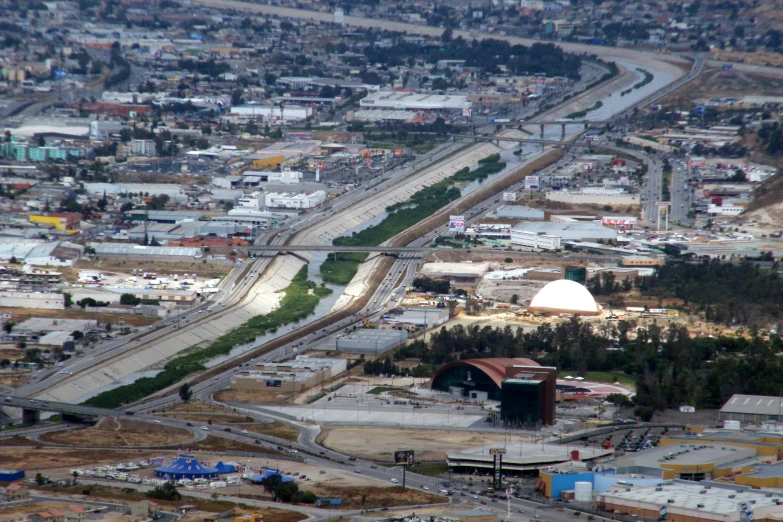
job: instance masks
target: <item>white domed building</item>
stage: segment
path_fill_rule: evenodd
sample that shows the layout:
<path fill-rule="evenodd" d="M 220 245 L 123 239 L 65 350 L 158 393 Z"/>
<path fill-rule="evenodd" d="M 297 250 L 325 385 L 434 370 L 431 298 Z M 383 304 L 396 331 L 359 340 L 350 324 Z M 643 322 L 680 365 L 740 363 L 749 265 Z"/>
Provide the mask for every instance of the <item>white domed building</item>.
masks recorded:
<path fill-rule="evenodd" d="M 563 279 L 550 282 L 539 291 L 529 304 L 528 308 L 531 312 L 560 314 L 564 313 L 589 316 L 600 315 L 602 307 L 596 303 L 593 297 L 586 287 L 575 281 Z"/>

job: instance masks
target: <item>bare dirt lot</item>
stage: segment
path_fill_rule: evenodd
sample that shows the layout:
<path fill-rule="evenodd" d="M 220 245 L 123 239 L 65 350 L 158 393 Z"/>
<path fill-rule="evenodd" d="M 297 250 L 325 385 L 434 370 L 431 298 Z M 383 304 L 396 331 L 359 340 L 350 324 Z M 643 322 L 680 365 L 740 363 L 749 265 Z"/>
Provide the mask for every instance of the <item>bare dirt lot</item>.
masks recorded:
<path fill-rule="evenodd" d="M 354 487 L 320 486 L 313 491 L 318 495 L 341 498 L 342 502 L 341 507 L 345 509 L 373 509 L 382 507 L 405 506 L 444 502 L 444 498 L 428 493 L 410 488 L 404 489 L 400 486 L 390 487 Z"/>
<path fill-rule="evenodd" d="M 198 277 L 211 278 L 218 278 L 229 273 L 233 266 L 229 263 L 209 262 L 205 263 L 200 260 L 178 260 L 171 262 L 135 260 L 127 260 L 120 258 L 109 257 L 96 260 L 79 261 L 76 265 L 76 269 L 89 269 L 107 272 L 115 271 L 129 274 L 133 268 L 141 269 L 145 272 L 154 272 L 160 274 L 174 274 L 195 273 Z"/>
<path fill-rule="evenodd" d="M 697 100 L 705 101 L 717 97 L 734 97 L 739 100 L 748 95 L 768 95 L 777 96 L 783 89 L 783 78 L 751 74 L 735 70 L 732 76 L 723 75 L 718 68 L 706 67 L 700 76 L 663 98 L 660 104 L 665 105 L 671 105 L 679 107 L 690 107 Z"/>
<path fill-rule="evenodd" d="M 286 393 L 248 390 L 228 389 L 220 391 L 215 394 L 215 400 L 222 402 L 262 403 L 280 404 L 291 401 L 291 395 Z"/>
<path fill-rule="evenodd" d="M 149 451 L 145 452 L 122 452 L 107 450 L 98 450 L 94 451 L 84 450 L 52 449 L 31 449 L 9 448 L 0 450 L 0 460 L 5 467 L 16 468 L 21 468 L 29 470 L 42 469 L 57 467 L 73 467 L 111 463 L 116 464 L 119 460 L 128 461 L 157 455 L 151 455 Z M 16 440 L 20 444 L 30 446 L 35 444 L 30 441 Z"/>
<path fill-rule="evenodd" d="M 102 418 L 94 427 L 63 432 L 51 433 L 39 436 L 40 441 L 68 445 L 94 447 L 112 447 L 154 445 L 179 443 L 192 439 L 192 433 L 187 430 L 133 420 L 112 418 Z"/>
<path fill-rule="evenodd" d="M 31 378 L 32 372 L 26 371 L 5 371 L 0 374 L 0 385 L 7 386 L 14 388 L 18 387 Z M 5 358 L 0 355 L 0 359 Z"/>
<path fill-rule="evenodd" d="M 101 320 L 116 323 L 118 315 L 114 314 L 100 314 L 100 308 L 90 308 L 86 310 L 75 305 L 72 307 L 64 310 L 42 309 L 22 308 L 0 307 L 0 312 L 11 314 L 14 323 L 20 323 L 32 317 L 42 317 L 56 319 L 88 319 L 94 321 L 99 313 Z M 138 327 L 152 324 L 160 320 L 156 318 L 127 314 L 123 316 L 126 325 Z"/>
<path fill-rule="evenodd" d="M 447 451 L 464 449 L 494 442 L 503 442 L 507 437 L 502 433 L 404 429 L 363 427 L 356 427 L 346 427 L 328 428 L 320 434 L 318 440 L 320 444 L 330 449 L 359 458 L 364 458 L 379 462 L 392 463 L 394 450 L 416 448 L 416 459 L 424 461 L 445 461 Z"/>

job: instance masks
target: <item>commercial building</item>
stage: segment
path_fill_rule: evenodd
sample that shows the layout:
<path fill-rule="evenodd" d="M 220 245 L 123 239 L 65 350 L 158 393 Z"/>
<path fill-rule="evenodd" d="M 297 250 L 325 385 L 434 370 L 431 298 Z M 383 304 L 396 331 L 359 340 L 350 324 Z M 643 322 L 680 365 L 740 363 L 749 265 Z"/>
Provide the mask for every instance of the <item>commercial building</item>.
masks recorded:
<path fill-rule="evenodd" d="M 147 221 L 151 222 L 173 224 L 185 221 L 198 221 L 202 218 L 202 213 L 197 211 L 176 211 L 154 210 L 129 210 L 123 216 L 130 221 Z"/>
<path fill-rule="evenodd" d="M 314 358 L 300 355 L 293 360 L 280 363 L 258 363 L 254 369 L 234 375 L 231 380 L 231 388 L 258 391 L 271 391 L 284 393 L 298 392 L 306 390 L 323 383 L 347 370 L 347 359 Z"/>
<path fill-rule="evenodd" d="M 536 294 L 527 308 L 534 313 L 565 314 L 593 316 L 601 313 L 602 307 L 597 304 L 587 288 L 578 282 L 567 279 L 561 279 L 549 283 Z"/>
<path fill-rule="evenodd" d="M 620 260 L 620 265 L 624 267 L 654 267 L 663 265 L 665 261 L 663 258 L 654 258 L 642 256 L 625 256 Z"/>
<path fill-rule="evenodd" d="M 484 474 L 494 469 L 494 455 L 491 451 L 501 448 L 505 451 L 502 456 L 502 475 L 520 475 L 526 472 L 537 471 L 551 467 L 568 465 L 574 462 L 589 462 L 612 454 L 614 450 L 595 447 L 580 447 L 575 450 L 573 446 L 554 444 L 540 444 L 520 442 L 508 442 L 471 448 L 457 451 L 447 451 L 447 463 L 449 468 L 458 473 L 477 473 Z"/>
<path fill-rule="evenodd" d="M 536 220 L 540 221 L 545 219 L 545 212 L 541 210 L 519 205 L 503 205 L 497 208 L 496 214 L 498 218 L 503 219 Z"/>
<path fill-rule="evenodd" d="M 633 514 L 643 519 L 660 519 L 663 512 L 666 519 L 676 522 L 735 522 L 757 520 L 779 520 L 783 515 L 783 499 L 780 495 L 762 491 L 755 491 L 748 488 L 712 483 L 708 486 L 685 481 L 665 482 L 656 486 L 632 487 L 617 484 L 612 491 L 596 495 L 597 508 L 610 512 L 617 512 Z M 752 512 L 752 518 L 747 515 Z"/>
<path fill-rule="evenodd" d="M 513 245 L 521 246 L 534 249 L 547 250 L 557 250 L 561 248 L 562 237 L 547 234 L 543 232 L 535 232 L 519 229 L 515 227 L 510 230 L 510 238 Z"/>
<path fill-rule="evenodd" d="M 489 358 L 458 361 L 447 363 L 434 375 L 430 383 L 431 389 L 447 392 L 457 397 L 464 397 L 480 403 L 488 400 L 501 402 L 501 417 L 506 424 L 518 426 L 553 425 L 555 418 L 556 381 L 555 368 L 542 367 L 532 360 L 523 358 Z"/>
<path fill-rule="evenodd" d="M 364 109 L 378 109 L 428 111 L 458 110 L 469 109 L 473 106 L 466 96 L 420 94 L 405 92 L 379 91 L 360 100 L 360 106 Z"/>
<path fill-rule="evenodd" d="M 716 469 L 757 455 L 756 448 L 726 445 L 685 443 L 677 444 L 664 444 L 646 451 L 628 454 L 617 458 L 616 463 L 617 467 L 637 467 L 649 469 L 663 469 L 663 479 L 678 479 L 699 481 L 712 479 Z"/>
<path fill-rule="evenodd" d="M 326 199 L 326 192 L 320 190 L 309 193 L 281 193 L 273 192 L 264 194 L 265 207 L 293 209 L 306 209 L 315 207 L 324 203 Z"/>

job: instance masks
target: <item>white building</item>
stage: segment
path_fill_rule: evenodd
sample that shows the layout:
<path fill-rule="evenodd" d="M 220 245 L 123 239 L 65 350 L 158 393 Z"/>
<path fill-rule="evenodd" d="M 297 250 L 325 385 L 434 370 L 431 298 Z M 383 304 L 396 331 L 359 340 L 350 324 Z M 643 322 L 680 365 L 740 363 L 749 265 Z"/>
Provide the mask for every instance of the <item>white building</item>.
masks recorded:
<path fill-rule="evenodd" d="M 547 233 L 522 230 L 518 230 L 511 228 L 511 244 L 530 248 L 548 250 L 557 250 L 561 248 L 561 237 L 545 234 Z"/>
<path fill-rule="evenodd" d="M 257 184 L 260 183 L 283 184 L 296 184 L 301 182 L 303 175 L 302 171 L 293 171 L 289 170 L 277 171 L 258 171 L 248 170 L 243 173 L 243 179 L 246 183 L 248 182 Z"/>
<path fill-rule="evenodd" d="M 731 205 L 723 205 L 709 204 L 707 211 L 708 214 L 727 216 L 736 216 L 741 214 L 745 209 L 744 207 Z"/>
<path fill-rule="evenodd" d="M 155 141 L 153 140 L 135 139 L 131 141 L 131 150 L 134 156 L 154 156 L 157 154 Z"/>
<path fill-rule="evenodd" d="M 313 107 L 290 105 L 282 106 L 243 105 L 231 107 L 230 115 L 243 116 L 249 118 L 274 120 L 297 121 L 302 121 L 314 116 L 315 112 Z"/>
<path fill-rule="evenodd" d="M 467 96 L 415 94 L 410 93 L 386 91 L 380 91 L 366 97 L 360 101 L 360 106 L 365 109 L 374 108 L 380 109 L 415 110 L 428 110 L 432 111 L 443 110 L 455 110 L 470 109 L 472 105 Z"/>
<path fill-rule="evenodd" d="M 306 209 L 315 207 L 324 203 L 326 198 L 326 192 L 320 190 L 310 193 L 267 193 L 265 196 L 265 207 L 296 209 Z"/>

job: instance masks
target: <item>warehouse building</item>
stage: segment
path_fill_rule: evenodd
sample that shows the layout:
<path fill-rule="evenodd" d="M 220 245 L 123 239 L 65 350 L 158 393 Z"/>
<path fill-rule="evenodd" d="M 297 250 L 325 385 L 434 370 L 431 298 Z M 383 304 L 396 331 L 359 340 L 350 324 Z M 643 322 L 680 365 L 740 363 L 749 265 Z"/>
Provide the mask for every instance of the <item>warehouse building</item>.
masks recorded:
<path fill-rule="evenodd" d="M 315 108 L 311 106 L 285 105 L 278 106 L 250 105 L 232 106 L 229 113 L 233 116 L 237 116 L 249 119 L 281 120 L 290 121 L 302 121 L 315 116 Z"/>
<path fill-rule="evenodd" d="M 378 355 L 382 354 L 403 344 L 408 339 L 408 333 L 404 330 L 388 329 L 390 330 L 376 329 L 359 329 L 341 338 L 336 340 L 334 349 L 338 352 L 357 354 Z"/>
<path fill-rule="evenodd" d="M 612 491 L 596 495 L 596 501 L 599 509 L 611 512 L 629 513 L 641 518 L 654 520 L 662 518 L 676 522 L 730 522 L 771 520 L 779 520 L 783 515 L 783 497 L 779 494 L 753 490 L 749 488 L 712 483 L 708 486 L 685 481 L 674 481 L 646 487 L 630 487 L 618 484 Z"/>
<path fill-rule="evenodd" d="M 738 420 L 742 422 L 755 423 L 756 424 L 767 421 L 778 421 L 783 420 L 783 397 L 777 397 L 752 395 L 734 394 L 719 411 L 719 420 Z"/>
<path fill-rule="evenodd" d="M 466 96 L 421 94 L 405 92 L 380 91 L 363 98 L 360 102 L 360 106 L 364 109 L 378 109 L 420 111 L 460 111 L 464 109 L 469 109 L 473 106 Z"/>

